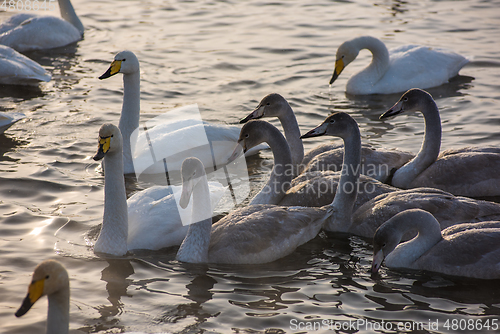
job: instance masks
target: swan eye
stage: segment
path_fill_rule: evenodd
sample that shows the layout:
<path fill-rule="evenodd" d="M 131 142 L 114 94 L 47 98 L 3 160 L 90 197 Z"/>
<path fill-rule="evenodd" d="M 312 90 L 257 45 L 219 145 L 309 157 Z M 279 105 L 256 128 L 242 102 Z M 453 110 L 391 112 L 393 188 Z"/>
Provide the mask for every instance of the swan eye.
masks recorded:
<path fill-rule="evenodd" d="M 336 122 L 334 121 L 336 120 L 332 119 L 330 120 L 330 124 L 332 124 Z"/>
<path fill-rule="evenodd" d="M 408 100 L 408 97 L 404 97 L 403 100 L 405 102 L 409 101 Z"/>
<path fill-rule="evenodd" d="M 245 138 L 249 138 L 249 134 L 245 134 Z"/>
<path fill-rule="evenodd" d="M 267 102 L 266 106 L 270 106 L 272 104 L 268 103 Z"/>
<path fill-rule="evenodd" d="M 49 275 L 47 275 L 46 274 L 45 279 L 49 279 Z"/>

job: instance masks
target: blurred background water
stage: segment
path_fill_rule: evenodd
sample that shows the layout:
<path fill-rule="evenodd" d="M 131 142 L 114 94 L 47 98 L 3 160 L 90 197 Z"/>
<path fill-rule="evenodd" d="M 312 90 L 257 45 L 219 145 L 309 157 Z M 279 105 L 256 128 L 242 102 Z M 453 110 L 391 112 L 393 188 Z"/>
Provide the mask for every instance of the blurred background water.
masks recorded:
<path fill-rule="evenodd" d="M 97 164 L 91 158 L 97 146 L 97 131 L 104 122 L 118 123 L 122 97 L 121 75 L 100 82 L 97 77 L 106 71 L 116 52 L 125 49 L 133 50 L 141 62 L 141 116 L 144 121 L 179 106 L 197 103 L 205 120 L 234 124 L 253 109 L 265 95 L 274 91 L 283 95 L 295 110 L 302 133 L 320 123 L 330 112 L 342 110 L 351 114 L 359 122 L 363 140 L 377 147 L 395 147 L 417 153 L 423 136 L 423 117 L 415 113 L 381 122 L 377 117 L 398 100 L 400 94 L 357 97 L 345 95 L 346 79 L 366 65 L 371 55 L 364 50 L 331 87 L 327 86 L 333 69 L 336 49 L 344 41 L 366 33 L 382 39 L 389 48 L 409 43 L 449 48 L 473 59 L 450 84 L 429 90 L 440 108 L 443 126 L 442 148 L 499 144 L 500 106 L 500 0 L 473 1 L 283 1 L 161 1 L 73 0 L 73 4 L 86 29 L 84 39 L 74 45 L 49 51 L 26 53 L 52 73 L 52 80 L 38 89 L 0 86 L 0 112 L 23 112 L 28 116 L 0 136 L 0 333 L 43 333 L 47 307 L 45 298 L 19 320 L 13 316 L 25 295 L 33 268 L 45 258 L 56 258 L 68 268 L 71 280 L 71 333 L 139 331 L 193 333 L 203 332 L 266 333 L 297 332 L 320 321 L 364 321 L 380 325 L 344 329 L 339 332 L 397 332 L 380 327 L 381 322 L 415 321 L 425 323 L 439 321 L 439 330 L 411 328 L 403 332 L 455 332 L 442 326 L 448 321 L 491 320 L 500 318 L 500 293 L 497 281 L 488 282 L 448 277 L 436 274 L 382 269 L 380 277 L 373 280 L 369 275 L 372 247 L 367 239 L 324 233 L 286 258 L 270 264 L 255 266 L 190 265 L 175 262 L 175 249 L 159 252 L 146 252 L 118 259 L 96 257 L 89 246 L 103 217 L 103 177 Z M 268 170 L 261 165 L 273 157 L 268 151 L 250 161 L 253 189 L 266 180 Z M 128 193 L 146 186 L 127 177 Z M 321 138 L 305 141 L 306 150 L 331 138 Z M 2 22 L 15 12 L 0 12 Z M 335 332 L 333 327 L 323 326 L 321 332 Z"/>

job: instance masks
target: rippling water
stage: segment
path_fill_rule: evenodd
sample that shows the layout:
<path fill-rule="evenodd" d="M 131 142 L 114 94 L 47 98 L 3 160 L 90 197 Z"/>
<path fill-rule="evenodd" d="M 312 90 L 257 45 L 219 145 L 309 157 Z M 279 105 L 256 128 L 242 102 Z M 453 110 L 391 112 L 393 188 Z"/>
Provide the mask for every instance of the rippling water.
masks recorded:
<path fill-rule="evenodd" d="M 0 86 L 0 111 L 24 112 L 28 117 L 0 136 L 0 287 L 0 332 L 5 333 L 43 333 L 46 315 L 46 299 L 39 301 L 27 315 L 18 319 L 13 316 L 24 297 L 33 267 L 45 258 L 55 258 L 64 263 L 71 275 L 71 332 L 94 333 L 104 330 L 195 333 L 202 332 L 272 333 L 305 331 L 321 324 L 320 332 L 391 332 L 384 324 L 408 321 L 408 332 L 457 332 L 443 326 L 447 322 L 497 320 L 500 316 L 500 293 L 497 283 L 446 277 L 439 274 L 383 270 L 377 279 L 370 278 L 371 246 L 367 240 L 345 235 L 322 234 L 288 257 L 271 264 L 255 266 L 210 266 L 176 263 L 174 251 L 146 253 L 127 258 L 111 259 L 97 258 L 86 244 L 103 218 L 103 178 L 98 165 L 90 159 L 97 145 L 97 131 L 103 122 L 118 122 L 122 98 L 122 81 L 120 76 L 98 81 L 117 52 L 128 48 L 136 53 L 141 63 L 142 119 L 147 119 L 178 106 L 197 103 L 205 120 L 235 123 L 253 109 L 264 95 L 276 91 L 289 100 L 297 115 L 302 133 L 320 123 L 331 111 L 346 110 L 360 123 L 363 140 L 377 147 L 394 147 L 415 152 L 420 148 L 423 131 L 423 118 L 415 113 L 381 122 L 377 117 L 399 98 L 399 94 L 356 98 L 345 94 L 345 83 L 350 75 L 365 66 L 370 54 L 362 52 L 330 89 L 328 85 L 337 47 L 345 40 L 367 33 L 380 38 L 390 47 L 411 43 L 450 48 L 473 59 L 452 83 L 430 90 L 442 112 L 443 148 L 471 145 L 499 145 L 500 75 L 500 1 L 314 1 L 260 2 L 238 1 L 92 1 L 74 0 L 73 4 L 86 28 L 85 39 L 71 47 L 27 54 L 52 72 L 53 80 L 35 89 Z M 255 189 L 267 176 L 260 163 L 273 157 L 268 152 L 251 161 Z M 129 193 L 145 185 L 126 179 Z M 329 138 L 305 141 L 308 149 Z M 2 21 L 13 12 L 0 12 Z M 415 328 L 416 321 L 426 325 L 425 329 Z"/>

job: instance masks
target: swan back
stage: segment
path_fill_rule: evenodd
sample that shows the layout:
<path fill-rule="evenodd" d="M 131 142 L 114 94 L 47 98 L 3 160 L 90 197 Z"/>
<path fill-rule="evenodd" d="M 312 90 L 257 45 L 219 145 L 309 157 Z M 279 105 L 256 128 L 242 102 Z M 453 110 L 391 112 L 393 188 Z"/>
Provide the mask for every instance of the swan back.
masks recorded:
<path fill-rule="evenodd" d="M 45 260 L 38 265 L 34 270 L 32 280 L 28 289 L 28 293 L 21 306 L 16 313 L 16 317 L 20 317 L 27 313 L 34 303 L 46 294 L 49 300 L 47 323 L 47 333 L 61 334 L 65 334 L 69 332 L 69 299 L 70 295 L 69 286 L 69 276 L 64 266 L 57 261 L 53 260 Z"/>
<path fill-rule="evenodd" d="M 51 76 L 44 68 L 34 61 L 16 51 L 8 46 L 0 45 L 0 67 L 2 70 L 0 73 L 0 84 L 29 85 L 36 85 L 41 81 L 47 82 L 51 80 Z"/>

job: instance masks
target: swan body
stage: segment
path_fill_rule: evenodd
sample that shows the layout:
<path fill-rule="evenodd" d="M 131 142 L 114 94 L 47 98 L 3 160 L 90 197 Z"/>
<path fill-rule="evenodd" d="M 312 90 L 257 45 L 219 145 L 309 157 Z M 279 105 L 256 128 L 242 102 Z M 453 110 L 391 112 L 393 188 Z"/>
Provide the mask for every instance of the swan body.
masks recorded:
<path fill-rule="evenodd" d="M 459 223 L 484 221 L 496 219 L 500 219 L 500 204 L 492 202 L 472 199 L 466 197 L 456 196 L 438 189 L 428 188 L 417 188 L 415 189 L 394 191 L 389 193 L 382 194 L 372 199 L 361 206 L 353 213 L 352 224 L 348 230 L 348 232 L 367 238 L 372 238 L 377 228 L 386 221 L 401 211 L 412 209 L 421 209 L 429 212 L 434 215 L 439 222 L 442 230 Z"/>
<path fill-rule="evenodd" d="M 174 170 L 179 171 L 183 160 L 188 156 L 195 156 L 201 159 L 206 167 L 223 165 L 227 160 L 228 154 L 238 138 L 240 131 L 240 127 L 202 122 L 199 118 L 199 113 L 196 105 L 184 107 L 176 113 L 177 118 L 164 120 L 163 115 L 156 118 L 161 120 L 155 124 L 155 119 L 146 123 L 154 125 L 145 131 L 139 127 L 140 109 L 140 67 L 138 59 L 133 52 L 126 50 L 118 53 L 108 70 L 98 79 L 105 79 L 122 72 L 124 89 L 122 109 L 119 124 L 123 139 L 124 174 L 135 173 L 156 174 Z M 255 154 L 262 149 L 267 148 L 264 144 L 248 151 L 247 155 Z"/>
<path fill-rule="evenodd" d="M 0 45 L 0 68 L 2 69 L 0 73 L 0 84 L 25 85 L 36 85 L 41 81 L 46 82 L 50 81 L 51 75 L 41 66 L 36 62 L 21 54 L 8 46 Z"/>
<path fill-rule="evenodd" d="M 59 0 L 59 6 L 62 19 L 54 16 L 37 16 L 29 14 L 18 14 L 13 16 L 6 22 L 0 25 L 0 44 L 8 46 L 20 52 L 55 48 L 64 46 L 78 41 L 82 39 L 84 31 L 83 25 L 76 14 L 70 0 Z"/>
<path fill-rule="evenodd" d="M 336 80 L 346 66 L 356 58 L 360 50 L 367 49 L 372 53 L 373 57 L 370 65 L 358 73 L 354 74 L 348 81 L 346 87 L 346 93 L 354 95 L 387 94 L 402 92 L 414 87 L 423 89 L 438 86 L 448 82 L 450 78 L 457 76 L 460 69 L 469 62 L 468 59 L 452 51 L 446 49 L 415 45 L 407 45 L 392 49 L 388 51 L 384 43 L 378 39 L 370 36 L 361 36 L 345 42 L 337 49 L 335 68 L 330 83 L 331 84 Z"/>
<path fill-rule="evenodd" d="M 253 264 L 272 262 L 291 253 L 299 246 L 314 238 L 319 232 L 323 223 L 334 213 L 334 208 L 330 205 L 321 208 L 285 207 L 263 204 L 251 205 L 237 210 L 227 215 L 212 226 L 208 201 L 206 179 L 204 168 L 199 159 L 189 158 L 184 161 L 182 168 L 183 190 L 181 206 L 185 206 L 192 196 L 193 205 L 200 209 L 193 212 L 193 222 L 190 226 L 187 234 L 177 254 L 177 260 L 185 262 L 200 263 Z"/>
<path fill-rule="evenodd" d="M 467 147 L 459 149 L 450 149 L 439 153 L 441 141 L 441 122 L 437 105 L 430 94 L 420 89 L 412 89 L 404 93 L 395 105 L 380 117 L 382 119 L 408 111 L 421 111 L 424 116 L 425 126 L 425 133 L 422 146 L 416 157 L 394 172 L 391 185 L 405 189 L 420 187 L 434 187 L 458 195 L 472 197 L 500 196 L 500 177 L 498 173 L 500 166 L 500 147 Z"/>
<path fill-rule="evenodd" d="M 171 186 L 167 187 L 155 186 L 134 194 L 127 202 L 123 174 L 122 139 L 119 129 L 111 124 L 104 124 L 99 131 L 99 149 L 93 160 L 104 159 L 105 189 L 105 197 L 103 221 L 101 231 L 94 247 L 95 252 L 120 256 L 126 254 L 128 250 L 139 249 L 157 250 L 161 248 L 179 245 L 185 237 L 193 208 L 189 207 L 184 210 L 178 209 L 175 198 L 180 196 L 180 187 Z M 227 189 L 221 185 L 211 184 L 209 194 L 215 206 Z"/>
<path fill-rule="evenodd" d="M 340 171 L 342 167 L 343 155 L 344 149 L 342 145 L 336 146 L 329 144 L 323 144 L 316 147 L 304 154 L 303 144 L 300 138 L 300 130 L 294 112 L 286 100 L 281 95 L 274 93 L 264 97 L 254 111 L 240 121 L 241 124 L 251 119 L 256 119 L 266 117 L 278 117 L 283 127 L 286 138 L 292 152 L 292 157 L 293 163 L 297 166 L 295 174 L 300 173 L 329 170 Z M 391 170 L 399 168 L 407 162 L 414 156 L 411 153 L 394 150 L 373 149 L 370 145 L 362 145 L 361 173 L 367 175 L 380 181 L 385 182 L 389 178 Z"/>
<path fill-rule="evenodd" d="M 450 275 L 486 279 L 500 279 L 500 222 L 489 222 L 468 224 L 464 227 L 458 226 L 442 231 L 438 221 L 428 212 L 418 209 L 400 212 L 381 226 L 374 235 L 374 252 L 372 268 L 372 272 L 377 272 L 384 259 L 387 267 L 392 268 L 406 268 L 431 271 Z M 418 235 L 410 241 L 399 244 L 403 235 L 408 231 L 416 228 Z"/>
<path fill-rule="evenodd" d="M 352 172 L 349 181 L 343 183 L 341 177 L 340 188 L 350 193 L 350 202 L 345 201 L 344 205 L 349 205 L 351 209 L 345 209 L 342 219 L 338 219 L 338 215 L 334 215 L 323 227 L 326 231 L 337 232 L 344 232 L 368 238 L 372 238 L 377 228 L 388 219 L 403 210 L 414 208 L 420 208 L 434 213 L 440 222 L 443 228 L 462 222 L 491 220 L 492 219 L 500 219 L 500 204 L 485 201 L 481 201 L 453 195 L 437 189 L 427 188 L 422 188 L 406 190 L 383 189 L 374 188 L 374 190 L 382 192 L 379 196 L 369 199 L 370 194 L 365 194 L 369 201 L 357 204 L 357 209 L 353 212 L 353 207 L 357 200 L 357 194 L 364 186 L 359 181 L 359 161 L 357 157 L 360 151 L 359 129 L 355 121 L 347 114 L 341 118 L 332 118 L 335 114 L 326 118 L 323 123 L 303 136 L 303 138 L 335 133 L 335 126 L 341 126 L 347 139 L 345 147 L 345 157 L 344 166 L 351 166 L 348 170 Z M 345 172 L 343 168 L 341 175 Z"/>
<path fill-rule="evenodd" d="M 48 311 L 46 333 L 55 334 L 67 334 L 69 331 L 69 301 L 70 297 L 69 282 L 69 276 L 64 266 L 57 261 L 53 260 L 45 260 L 35 268 L 30 286 L 29 285 L 28 293 L 21 306 L 15 314 L 17 318 L 27 313 L 34 303 L 46 294 L 48 298 Z"/>
<path fill-rule="evenodd" d="M 20 113 L 1 113 L 0 111 L 0 134 L 4 133 L 5 131 L 18 121 L 26 117 L 24 114 Z"/>

